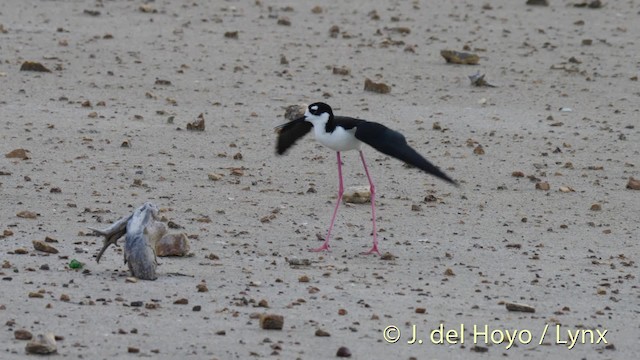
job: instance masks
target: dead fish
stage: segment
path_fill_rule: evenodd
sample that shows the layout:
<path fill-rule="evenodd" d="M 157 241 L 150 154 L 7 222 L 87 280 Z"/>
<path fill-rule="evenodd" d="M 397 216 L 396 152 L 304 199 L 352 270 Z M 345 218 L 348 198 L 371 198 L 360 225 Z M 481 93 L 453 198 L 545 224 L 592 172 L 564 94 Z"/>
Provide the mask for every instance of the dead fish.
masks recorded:
<path fill-rule="evenodd" d="M 480 74 L 479 70 L 476 74 L 470 75 L 467 77 L 470 79 L 471 85 L 479 87 L 495 87 L 497 86 L 488 83 L 485 79 L 485 74 Z"/>
<path fill-rule="evenodd" d="M 128 266 L 133 276 L 145 280 L 154 280 L 157 278 L 156 273 L 157 263 L 155 249 L 156 242 L 165 235 L 167 231 L 166 225 L 158 220 L 159 209 L 152 203 L 148 202 L 135 210 L 133 214 L 123 218 L 107 228 L 102 230 L 92 229 L 105 237 L 104 244 L 97 257 L 97 262 L 108 246 L 116 243 L 119 238 L 125 235 L 124 256 L 124 261 Z"/>

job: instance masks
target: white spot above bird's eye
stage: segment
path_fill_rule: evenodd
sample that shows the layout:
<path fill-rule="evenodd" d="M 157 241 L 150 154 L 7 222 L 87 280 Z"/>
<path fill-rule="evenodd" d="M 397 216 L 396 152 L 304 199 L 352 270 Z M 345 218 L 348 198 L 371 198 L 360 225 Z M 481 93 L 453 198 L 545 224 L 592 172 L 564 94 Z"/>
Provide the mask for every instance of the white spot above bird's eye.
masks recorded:
<path fill-rule="evenodd" d="M 309 108 L 314 111 L 317 111 L 318 110 L 318 106 L 316 105 L 312 106 Z"/>

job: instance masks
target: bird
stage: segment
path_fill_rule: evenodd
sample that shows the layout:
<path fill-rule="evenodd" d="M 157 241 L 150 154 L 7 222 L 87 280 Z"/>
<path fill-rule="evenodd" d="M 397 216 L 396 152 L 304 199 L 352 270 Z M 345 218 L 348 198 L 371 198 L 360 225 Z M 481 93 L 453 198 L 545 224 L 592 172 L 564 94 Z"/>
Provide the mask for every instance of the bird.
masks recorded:
<path fill-rule="evenodd" d="M 330 251 L 329 243 L 339 206 L 343 196 L 344 190 L 342 170 L 341 152 L 353 150 L 358 150 L 370 187 L 373 233 L 373 245 L 371 249 L 363 254 L 380 254 L 378 244 L 376 229 L 375 198 L 375 186 L 369 171 L 361 146 L 364 143 L 385 154 L 394 157 L 427 173 L 435 176 L 457 187 L 457 182 L 427 160 L 408 144 L 404 135 L 381 124 L 376 122 L 351 117 L 334 115 L 332 109 L 328 104 L 321 102 L 315 102 L 308 106 L 303 116 L 276 127 L 277 136 L 276 153 L 281 156 L 300 139 L 313 129 L 316 141 L 336 152 L 339 184 L 338 189 L 338 197 L 325 240 L 321 246 L 310 250 L 315 252 Z"/>

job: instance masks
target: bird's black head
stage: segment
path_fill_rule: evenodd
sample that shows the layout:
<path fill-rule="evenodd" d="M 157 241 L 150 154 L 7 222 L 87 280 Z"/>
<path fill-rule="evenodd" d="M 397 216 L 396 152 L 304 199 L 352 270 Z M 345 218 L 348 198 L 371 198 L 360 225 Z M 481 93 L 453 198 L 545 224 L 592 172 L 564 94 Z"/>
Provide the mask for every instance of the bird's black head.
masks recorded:
<path fill-rule="evenodd" d="M 313 115 L 318 116 L 322 115 L 324 113 L 328 113 L 331 118 L 333 115 L 331 107 L 328 104 L 320 102 L 316 102 L 308 106 L 308 112 Z"/>

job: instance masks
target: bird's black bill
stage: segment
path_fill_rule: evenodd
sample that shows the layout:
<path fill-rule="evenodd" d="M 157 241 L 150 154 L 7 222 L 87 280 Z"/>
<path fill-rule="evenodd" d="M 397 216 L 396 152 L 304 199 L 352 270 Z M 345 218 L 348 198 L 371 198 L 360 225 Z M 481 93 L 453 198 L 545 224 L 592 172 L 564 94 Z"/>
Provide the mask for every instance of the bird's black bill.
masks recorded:
<path fill-rule="evenodd" d="M 305 117 L 304 116 L 287 123 L 277 126 L 275 129 L 278 134 L 276 149 L 278 155 L 284 154 L 287 150 L 289 148 L 294 145 L 297 140 L 301 138 L 309 132 L 313 126 L 310 122 L 305 121 Z"/>

